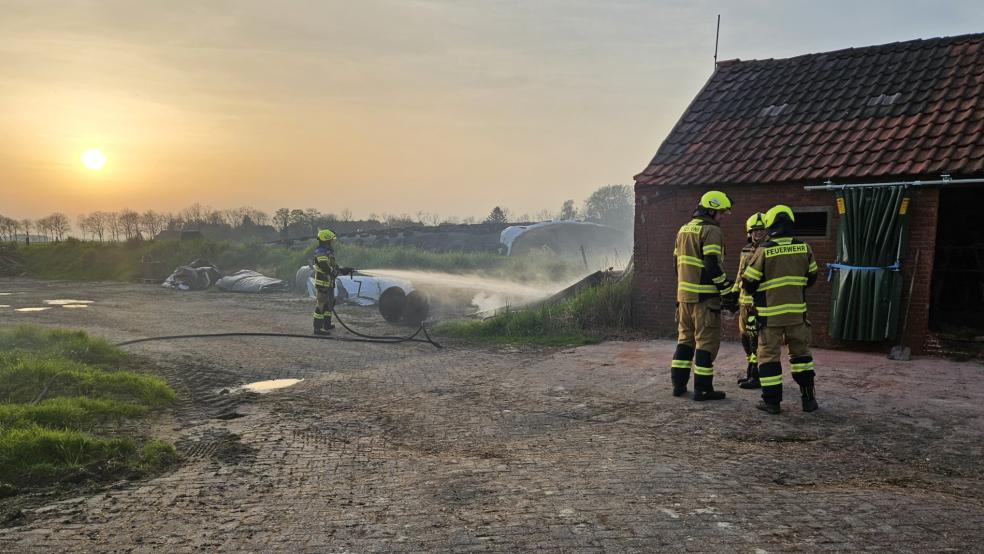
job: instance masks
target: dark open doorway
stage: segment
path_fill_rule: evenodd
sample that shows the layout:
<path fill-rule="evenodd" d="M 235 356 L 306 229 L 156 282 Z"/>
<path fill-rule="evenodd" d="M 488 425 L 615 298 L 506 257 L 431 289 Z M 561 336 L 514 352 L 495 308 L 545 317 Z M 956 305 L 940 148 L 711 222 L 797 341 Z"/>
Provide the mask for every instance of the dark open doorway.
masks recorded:
<path fill-rule="evenodd" d="M 984 198 L 984 187 L 945 188 L 940 191 L 940 205 L 938 215 L 938 231 L 933 272 L 930 324 L 933 330 L 952 336 L 970 339 L 984 335 L 984 224 L 981 219 L 981 202 Z"/>

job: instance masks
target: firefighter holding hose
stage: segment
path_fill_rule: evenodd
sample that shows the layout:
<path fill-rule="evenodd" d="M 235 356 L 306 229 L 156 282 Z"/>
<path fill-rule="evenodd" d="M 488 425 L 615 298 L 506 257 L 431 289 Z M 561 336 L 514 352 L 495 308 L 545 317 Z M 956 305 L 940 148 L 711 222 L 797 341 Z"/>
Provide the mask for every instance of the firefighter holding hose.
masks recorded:
<path fill-rule="evenodd" d="M 317 235 L 318 245 L 313 253 L 312 266 L 315 270 L 314 283 L 317 292 L 316 299 L 316 305 L 313 316 L 314 335 L 328 335 L 335 327 L 332 323 L 331 319 L 335 301 L 335 280 L 338 275 L 349 275 L 353 272 L 352 268 L 339 268 L 335 259 L 334 242 L 337 237 L 335 233 L 327 229 L 319 230 Z"/>

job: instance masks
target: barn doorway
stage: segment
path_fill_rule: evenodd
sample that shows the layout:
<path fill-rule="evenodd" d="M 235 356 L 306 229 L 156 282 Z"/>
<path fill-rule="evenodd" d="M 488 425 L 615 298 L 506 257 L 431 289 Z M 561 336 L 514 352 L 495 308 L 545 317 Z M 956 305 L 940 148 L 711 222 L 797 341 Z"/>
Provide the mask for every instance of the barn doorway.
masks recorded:
<path fill-rule="evenodd" d="M 932 279 L 930 315 L 930 326 L 932 330 L 949 337 L 973 340 L 978 337 L 984 337 L 984 225 L 981 221 L 981 201 L 984 196 L 984 187 L 941 188 L 935 260 Z"/>

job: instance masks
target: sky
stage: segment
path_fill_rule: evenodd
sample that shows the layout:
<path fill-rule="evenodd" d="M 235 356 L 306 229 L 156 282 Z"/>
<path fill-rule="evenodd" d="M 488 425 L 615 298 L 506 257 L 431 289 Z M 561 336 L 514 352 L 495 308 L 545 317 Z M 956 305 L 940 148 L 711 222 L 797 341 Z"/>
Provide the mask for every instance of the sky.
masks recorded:
<path fill-rule="evenodd" d="M 579 203 L 600 186 L 632 183 L 712 71 L 716 15 L 722 14 L 719 60 L 777 58 L 850 47 L 984 31 L 984 12 L 979 1 L 621 0 L 372 0 L 74 1 L 0 1 L 0 215 L 33 219 L 57 210 L 73 216 L 96 210 L 177 211 L 195 202 L 221 209 L 247 205 L 271 212 L 280 207 L 311 208 L 337 213 L 347 208 L 355 215 L 417 213 L 482 217 L 498 204 L 517 214 L 559 209 L 566 198 Z M 88 149 L 99 149 L 108 159 L 102 170 L 86 169 L 79 157 Z"/>

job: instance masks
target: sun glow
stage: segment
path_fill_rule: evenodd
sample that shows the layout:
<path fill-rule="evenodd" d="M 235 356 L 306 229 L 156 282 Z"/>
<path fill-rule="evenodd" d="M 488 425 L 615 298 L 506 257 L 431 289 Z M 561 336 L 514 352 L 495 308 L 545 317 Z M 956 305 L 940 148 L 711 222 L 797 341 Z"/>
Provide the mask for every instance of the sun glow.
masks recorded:
<path fill-rule="evenodd" d="M 101 170 L 104 166 L 107 160 L 106 156 L 100 151 L 96 149 L 88 149 L 81 156 L 81 161 L 86 168 L 96 171 Z"/>

